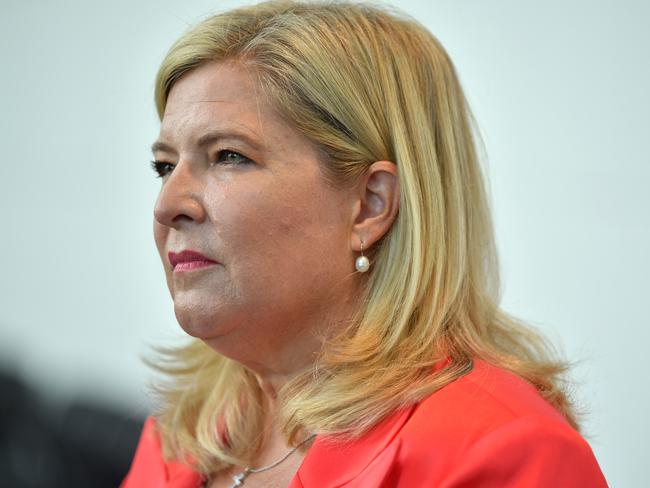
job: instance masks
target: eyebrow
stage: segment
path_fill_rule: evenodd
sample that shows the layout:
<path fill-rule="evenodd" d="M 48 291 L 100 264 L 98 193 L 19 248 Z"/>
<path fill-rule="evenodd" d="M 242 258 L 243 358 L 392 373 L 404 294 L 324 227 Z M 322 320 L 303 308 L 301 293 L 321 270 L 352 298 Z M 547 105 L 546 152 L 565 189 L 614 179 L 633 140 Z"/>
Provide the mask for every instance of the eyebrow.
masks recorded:
<path fill-rule="evenodd" d="M 243 142 L 252 148 L 258 150 L 262 149 L 262 146 L 251 137 L 244 133 L 236 130 L 232 130 L 214 130 L 206 133 L 199 137 L 196 142 L 197 146 L 204 147 L 223 139 L 237 139 Z M 159 140 L 152 144 L 151 149 L 152 152 L 160 151 L 169 152 L 177 152 L 170 144 Z"/>

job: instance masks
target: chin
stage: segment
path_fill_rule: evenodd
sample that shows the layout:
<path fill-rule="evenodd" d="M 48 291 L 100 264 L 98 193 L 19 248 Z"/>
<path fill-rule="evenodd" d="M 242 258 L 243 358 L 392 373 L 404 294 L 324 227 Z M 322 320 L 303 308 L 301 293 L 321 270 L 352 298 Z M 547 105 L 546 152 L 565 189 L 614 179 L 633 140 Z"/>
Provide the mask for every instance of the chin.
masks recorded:
<path fill-rule="evenodd" d="M 195 309 L 189 312 L 183 307 L 175 306 L 175 314 L 178 322 L 182 329 L 189 335 L 196 338 L 204 340 L 220 335 L 223 333 L 214 318 L 201 314 L 197 314 Z"/>
<path fill-rule="evenodd" d="M 192 337 L 202 340 L 212 347 L 216 343 L 220 343 L 227 342 L 228 337 L 236 340 L 234 332 L 241 327 L 241 320 L 237 321 L 237 316 L 222 309 L 209 308 L 204 305 L 201 308 L 194 303 L 183 303 L 175 300 L 174 309 L 177 321 L 185 333 Z"/>

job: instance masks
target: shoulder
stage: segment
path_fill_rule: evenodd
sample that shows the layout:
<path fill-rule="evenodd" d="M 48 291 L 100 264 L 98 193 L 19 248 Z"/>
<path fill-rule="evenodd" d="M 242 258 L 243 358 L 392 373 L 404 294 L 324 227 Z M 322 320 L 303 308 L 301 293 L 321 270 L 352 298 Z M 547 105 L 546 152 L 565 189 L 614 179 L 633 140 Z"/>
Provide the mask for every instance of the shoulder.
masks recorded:
<path fill-rule="evenodd" d="M 533 386 L 514 374 L 476 359 L 472 371 L 436 392 L 416 406 L 398 412 L 380 423 L 365 436 L 345 446 L 328 445 L 325 439 L 317 440 L 298 473 L 299 480 L 292 487 L 344 486 L 349 487 L 398 488 L 414 486 L 460 487 L 477 486 L 486 487 L 571 486 L 603 487 L 607 485 L 589 445 L 550 404 L 544 400 Z"/>
<path fill-rule="evenodd" d="M 513 373 L 480 360 L 475 360 L 472 371 L 433 394 L 415 408 L 395 439 L 400 445 L 401 454 L 395 458 L 401 464 L 403 473 L 417 473 L 418 479 L 428 479 L 437 486 L 607 486 L 590 446 L 553 406 L 546 402 L 532 385 Z"/>
<path fill-rule="evenodd" d="M 161 447 L 159 434 L 156 430 L 155 418 L 151 417 L 146 420 L 130 469 L 119 488 L 139 488 L 152 486 L 174 488 L 198 488 L 202 482 L 201 476 L 184 463 L 173 461 L 169 462 L 164 460 Z"/>
<path fill-rule="evenodd" d="M 474 360 L 474 366 L 471 372 L 444 387 L 420 403 L 413 411 L 401 434 L 406 438 L 416 440 L 423 435 L 438 439 L 452 449 L 462 449 L 472 442 L 507 424 L 522 418 L 535 419 L 539 424 L 552 425 L 557 429 L 577 434 L 559 412 L 541 397 L 537 390 L 530 384 L 515 374 L 481 360 Z"/>

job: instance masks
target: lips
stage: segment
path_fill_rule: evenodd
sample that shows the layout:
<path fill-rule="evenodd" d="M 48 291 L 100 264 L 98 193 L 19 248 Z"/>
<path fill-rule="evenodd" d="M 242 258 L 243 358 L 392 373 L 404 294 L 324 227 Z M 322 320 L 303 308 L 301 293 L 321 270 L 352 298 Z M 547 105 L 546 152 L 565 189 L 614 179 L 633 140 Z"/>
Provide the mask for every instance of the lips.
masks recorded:
<path fill-rule="evenodd" d="M 217 264 L 219 263 L 209 258 L 196 251 L 190 250 L 184 250 L 178 253 L 172 252 L 168 252 L 168 258 L 174 272 L 190 271 L 196 269 Z"/>

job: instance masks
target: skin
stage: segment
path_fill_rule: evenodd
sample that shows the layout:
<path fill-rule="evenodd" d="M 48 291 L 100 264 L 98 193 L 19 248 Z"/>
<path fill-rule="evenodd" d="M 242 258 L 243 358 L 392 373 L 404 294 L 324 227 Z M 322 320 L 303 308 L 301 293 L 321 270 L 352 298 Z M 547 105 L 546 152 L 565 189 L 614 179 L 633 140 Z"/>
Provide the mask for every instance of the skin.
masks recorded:
<path fill-rule="evenodd" d="M 277 390 L 293 375 L 309 366 L 315 359 L 325 337 L 344 324 L 354 311 L 365 279 L 353 269 L 362 238 L 366 250 L 389 229 L 398 211 L 399 193 L 395 164 L 385 161 L 374 162 L 355 187 L 340 189 L 327 182 L 321 173 L 322 157 L 315 145 L 284 121 L 263 95 L 254 73 L 235 62 L 206 63 L 181 78 L 170 92 L 154 154 L 163 181 L 154 212 L 154 238 L 163 263 L 178 322 L 187 333 L 204 341 L 214 350 L 243 364 L 257 376 L 272 413 Z M 187 272 L 173 271 L 167 254 L 188 249 L 197 251 L 218 263 Z M 269 424 L 265 447 L 259 455 L 260 465 L 281 457 L 288 449 L 278 427 Z M 247 480 L 247 485 L 289 481 L 302 455 L 296 452 L 297 461 L 266 475 L 260 474 Z M 200 139 L 217 132 L 219 136 L 201 144 Z M 216 479 L 212 486 L 221 486 Z"/>

